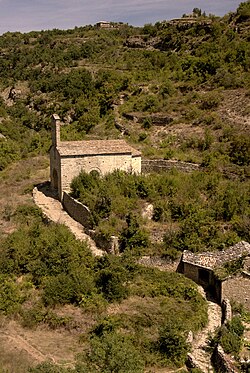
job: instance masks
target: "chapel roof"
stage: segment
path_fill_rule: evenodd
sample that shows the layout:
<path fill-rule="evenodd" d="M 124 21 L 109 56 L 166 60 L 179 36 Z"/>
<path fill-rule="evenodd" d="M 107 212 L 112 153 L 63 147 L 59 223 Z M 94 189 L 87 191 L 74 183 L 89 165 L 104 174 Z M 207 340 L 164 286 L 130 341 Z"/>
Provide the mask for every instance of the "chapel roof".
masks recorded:
<path fill-rule="evenodd" d="M 232 246 L 225 250 L 213 252 L 193 253 L 187 250 L 183 251 L 182 262 L 191 264 L 208 269 L 214 269 L 222 266 L 226 263 L 239 259 L 243 256 L 250 255 L 250 243 L 242 241 Z"/>
<path fill-rule="evenodd" d="M 61 156 L 74 156 L 97 155 L 105 155 L 126 154 L 130 154 L 135 157 L 135 156 L 139 156 L 142 154 L 138 150 L 134 149 L 123 140 L 85 140 L 83 141 L 63 141 L 58 144 L 57 149 Z"/>

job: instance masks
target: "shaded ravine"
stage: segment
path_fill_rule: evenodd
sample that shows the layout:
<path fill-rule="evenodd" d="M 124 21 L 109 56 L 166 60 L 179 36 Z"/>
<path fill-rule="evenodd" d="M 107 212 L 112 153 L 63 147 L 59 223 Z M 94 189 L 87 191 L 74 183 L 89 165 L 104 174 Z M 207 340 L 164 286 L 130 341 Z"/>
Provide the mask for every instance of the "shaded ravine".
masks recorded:
<path fill-rule="evenodd" d="M 50 189 L 48 184 L 44 184 L 33 189 L 33 199 L 35 203 L 43 212 L 46 217 L 50 220 L 56 223 L 63 224 L 69 228 L 71 232 L 75 235 L 76 239 L 87 242 L 90 249 L 94 256 L 101 256 L 105 253 L 102 250 L 98 249 L 95 243 L 84 231 L 84 227 L 79 223 L 69 216 L 67 212 L 64 210 L 62 205 L 59 200 L 57 200 Z"/>

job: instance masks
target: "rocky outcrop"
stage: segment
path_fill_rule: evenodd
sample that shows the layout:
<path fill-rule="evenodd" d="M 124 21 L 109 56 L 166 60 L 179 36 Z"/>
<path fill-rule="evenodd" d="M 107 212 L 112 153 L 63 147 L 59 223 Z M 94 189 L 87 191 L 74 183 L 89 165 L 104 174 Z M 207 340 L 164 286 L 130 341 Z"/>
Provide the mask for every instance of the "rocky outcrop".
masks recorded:
<path fill-rule="evenodd" d="M 136 35 L 134 36 L 128 37 L 124 45 L 130 48 L 135 48 L 152 49 L 157 48 L 160 42 L 160 38 L 156 37 L 149 37 L 149 35 Z"/>

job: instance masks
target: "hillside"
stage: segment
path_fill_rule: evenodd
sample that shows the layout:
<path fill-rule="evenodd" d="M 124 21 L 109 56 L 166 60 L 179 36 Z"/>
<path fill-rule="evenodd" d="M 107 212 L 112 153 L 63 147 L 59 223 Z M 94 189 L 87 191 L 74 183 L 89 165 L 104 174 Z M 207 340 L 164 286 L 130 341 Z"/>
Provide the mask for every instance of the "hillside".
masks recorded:
<path fill-rule="evenodd" d="M 250 5 L 248 1 L 240 4 L 236 11 L 221 18 L 195 11 L 193 16 L 146 25 L 141 28 L 120 24 L 118 28 L 104 29 L 88 26 L 67 30 L 51 30 L 26 33 L 6 33 L 0 37 L 0 243 L 0 309 L 1 333 L 0 371 L 41 373 L 112 372 L 163 372 L 186 371 L 185 360 L 190 347 L 187 337 L 191 330 L 195 335 L 207 324 L 207 304 L 195 283 L 176 273 L 143 267 L 137 263 L 140 256 L 149 255 L 163 258 L 171 263 L 186 249 L 196 252 L 207 250 L 221 250 L 241 240 L 249 241 L 250 213 L 249 201 L 250 191 Z M 62 138 L 69 140 L 122 138 L 142 152 L 143 158 L 190 162 L 198 164 L 196 172 L 187 173 L 173 169 L 168 173 L 136 175 L 124 175 L 118 172 L 101 179 L 81 174 L 72 185 L 72 194 L 89 206 L 93 215 L 93 227 L 106 236 L 119 235 L 123 255 L 94 258 L 85 242 L 80 242 L 62 225 L 49 222 L 32 201 L 32 188 L 49 179 L 50 120 L 53 113 L 57 113 L 65 124 L 62 128 Z M 240 305 L 234 305 L 236 312 L 240 312 Z"/>
<path fill-rule="evenodd" d="M 249 135 L 249 18 L 241 16 L 242 10 L 240 6 L 237 12 L 222 18 L 214 17 L 198 17 L 190 24 L 164 22 L 154 25 L 146 25 L 140 29 L 125 25 L 117 29 L 104 30 L 88 26 L 65 31 L 57 30 L 27 33 L 7 33 L 0 37 L 1 54 L 0 59 L 1 120 L 0 133 L 7 138 L 8 142 L 0 142 L 6 156 L 1 161 L 1 170 L 11 160 L 46 152 L 50 146 L 47 134 L 50 124 L 50 113 L 57 112 L 64 121 L 70 125 L 65 128 L 65 138 L 115 138 L 123 136 L 142 150 L 145 156 L 154 157 L 165 157 L 202 162 L 207 150 L 220 158 L 225 152 L 230 154 L 230 148 L 242 133 Z M 243 162 L 232 156 L 230 160 L 236 165 Z M 210 144 L 204 145 L 208 136 Z M 131 118 L 139 118 L 136 124 Z M 249 162 L 249 154 L 247 159 L 243 163 Z"/>

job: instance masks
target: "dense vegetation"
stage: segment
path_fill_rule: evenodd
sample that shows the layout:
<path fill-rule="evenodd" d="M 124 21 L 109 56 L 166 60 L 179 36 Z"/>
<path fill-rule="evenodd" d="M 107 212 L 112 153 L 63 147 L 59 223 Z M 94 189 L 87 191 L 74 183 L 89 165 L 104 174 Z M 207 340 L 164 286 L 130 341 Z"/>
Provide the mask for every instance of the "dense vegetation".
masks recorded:
<path fill-rule="evenodd" d="M 0 37 L 0 45 L 2 52 L 0 58 L 0 89 L 1 93 L 0 110 L 1 119 L 0 131 L 8 141 L 1 140 L 1 157 L 0 168 L 3 169 L 10 161 L 31 155 L 47 152 L 49 145 L 47 133 L 52 112 L 57 112 L 69 126 L 65 127 L 65 138 L 102 137 L 118 137 L 120 133 L 116 125 L 119 114 L 119 124 L 126 129 L 125 133 L 129 141 L 137 144 L 146 156 L 173 158 L 216 164 L 224 167 L 231 163 L 246 167 L 249 163 L 249 138 L 243 123 L 249 112 L 249 61 L 250 55 L 248 35 L 249 17 L 248 19 L 249 2 L 241 4 L 235 14 L 229 14 L 222 18 L 207 16 L 196 10 L 196 21 L 188 25 L 160 22 L 140 28 L 123 25 L 118 29 L 108 30 L 97 29 L 91 26 L 81 27 L 66 31 L 52 30 L 23 34 L 19 33 L 6 33 Z M 243 101 L 237 103 L 240 124 L 235 125 L 234 121 L 222 112 L 222 108 L 229 105 L 227 101 L 232 90 L 239 90 L 234 93 Z M 160 113 L 168 117 L 171 128 L 162 127 L 157 132 L 151 115 Z M 142 124 L 133 126 L 123 115 L 130 112 L 140 112 L 142 117 Z M 114 104 L 120 104 L 120 97 L 124 98 L 115 116 Z M 181 127 L 181 134 L 173 129 Z"/>
<path fill-rule="evenodd" d="M 2 243 L 0 262 L 1 273 L 0 306 L 1 314 L 8 315 L 19 319 L 23 326 L 33 328 L 39 325 L 46 325 L 52 329 L 61 328 L 77 329 L 79 326 L 72 317 L 62 316 L 56 312 L 59 306 L 70 304 L 80 307 L 82 315 L 92 315 L 92 324 L 82 336 L 83 354 L 79 356 L 76 371 L 95 372 L 127 371 L 142 372 L 145 366 L 161 366 L 175 364 L 180 366 L 184 363 L 189 346 L 186 341 L 188 330 L 196 331 L 206 324 L 206 304 L 194 284 L 178 274 L 143 268 L 135 263 L 128 254 L 121 257 L 107 256 L 97 259 L 93 258 L 85 244 L 75 240 L 72 234 L 63 226 L 48 223 L 37 209 L 27 206 L 22 206 L 16 212 L 15 218 L 20 221 L 20 228 L 8 236 Z M 107 317 L 106 309 L 114 303 L 121 302 L 131 311 L 125 314 L 121 311 Z"/>
<path fill-rule="evenodd" d="M 248 218 L 250 213 L 249 206 L 250 187 L 249 180 L 229 180 L 218 172 L 203 170 L 184 175 L 176 171 L 166 174 L 135 175 L 117 171 L 102 178 L 97 175 L 90 175 L 83 172 L 72 181 L 72 195 L 90 208 L 93 219 L 93 225 L 97 227 L 99 233 L 107 237 L 116 234 L 120 235 L 120 250 L 130 249 L 135 254 L 141 254 L 147 252 L 157 254 L 155 243 L 150 245 L 150 230 L 154 231 L 163 224 L 165 228 L 164 243 L 158 247 L 160 253 L 174 257 L 178 252 L 187 249 L 195 252 L 207 250 L 222 249 L 231 245 L 241 239 L 249 240 Z M 146 203 L 153 204 L 152 221 L 141 217 Z"/>
<path fill-rule="evenodd" d="M 92 26 L 78 27 L 72 30 L 49 30 L 24 34 L 7 32 L 0 37 L 0 170 L 1 181 L 6 177 L 9 164 L 38 155 L 47 155 L 50 145 L 50 115 L 56 111 L 67 125 L 62 128 L 63 139 L 122 138 L 141 150 L 144 157 L 171 159 L 195 162 L 201 166 L 200 170 L 187 174 L 173 170 L 167 174 L 135 175 L 116 172 L 103 178 L 82 173 L 72 182 L 72 195 L 90 207 L 92 214 L 92 224 L 99 234 L 107 238 L 112 234 L 119 235 L 122 257 L 93 258 L 86 244 L 75 240 L 72 234 L 63 226 L 49 223 L 38 210 L 30 205 L 22 205 L 14 212 L 5 207 L 1 214 L 2 221 L 9 220 L 16 227 L 0 237 L 0 315 L 20 321 L 23 327 L 71 330 L 79 336 L 79 330 L 84 330 L 78 339 L 82 346 L 82 353 L 76 357 L 76 368 L 62 368 L 49 363 L 29 370 L 34 373 L 43 372 L 143 372 L 145 367 L 182 366 L 190 347 L 185 338 L 190 330 L 195 332 L 206 324 L 206 304 L 193 283 L 180 275 L 141 267 L 136 260 L 140 254 L 163 255 L 175 259 L 185 248 L 194 251 L 222 249 L 242 239 L 249 241 L 249 209 L 250 137 L 247 122 L 250 111 L 250 54 L 249 33 L 250 1 L 239 4 L 237 11 L 220 18 L 194 8 L 194 18 L 191 22 L 184 17 L 178 22 L 160 22 L 140 28 L 124 25 L 108 30 L 98 29 Z M 236 319 L 218 331 L 214 343 L 222 343 L 228 352 L 238 354 L 241 344 L 241 324 Z M 31 171 L 20 168 L 19 174 L 13 177 L 13 183 L 30 177 Z M 67 313 L 67 307 L 80 310 L 82 322 Z M 142 213 L 149 204 L 153 206 L 152 219 L 142 217 Z"/>

